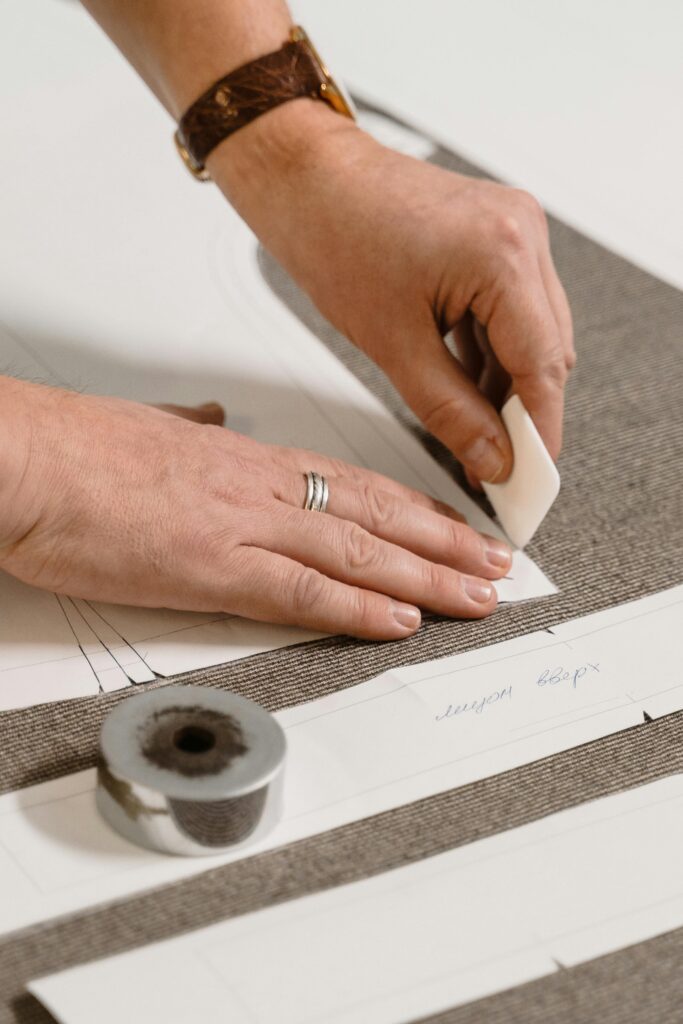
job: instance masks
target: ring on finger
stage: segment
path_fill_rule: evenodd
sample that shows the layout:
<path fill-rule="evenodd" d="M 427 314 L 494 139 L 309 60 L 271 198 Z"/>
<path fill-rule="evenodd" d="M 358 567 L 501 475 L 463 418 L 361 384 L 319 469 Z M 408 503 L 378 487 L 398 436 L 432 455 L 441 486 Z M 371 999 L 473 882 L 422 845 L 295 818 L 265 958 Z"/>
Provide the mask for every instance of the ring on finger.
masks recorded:
<path fill-rule="evenodd" d="M 329 496 L 329 487 L 326 479 L 323 475 L 319 474 L 314 471 L 310 471 L 305 474 L 307 485 L 306 497 L 304 505 L 305 510 L 321 512 L 326 512 Z"/>

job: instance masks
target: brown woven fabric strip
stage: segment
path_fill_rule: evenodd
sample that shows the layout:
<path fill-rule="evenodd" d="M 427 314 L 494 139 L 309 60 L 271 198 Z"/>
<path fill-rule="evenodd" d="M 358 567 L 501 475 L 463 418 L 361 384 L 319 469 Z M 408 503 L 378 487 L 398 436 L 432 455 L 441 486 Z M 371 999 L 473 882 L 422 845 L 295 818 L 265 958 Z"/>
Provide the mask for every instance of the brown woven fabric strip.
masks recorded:
<path fill-rule="evenodd" d="M 76 964 L 129 949 L 280 902 L 374 875 L 534 820 L 548 814 L 683 770 L 683 714 L 677 714 L 505 773 L 200 875 L 188 880 L 64 920 L 32 928 L 0 941 L 0 1024 L 42 1024 L 53 1019 L 23 992 L 26 980 Z M 466 1006 L 443 1018 L 449 1024 L 504 1020 L 509 1024 L 546 1024 L 567 1018 L 551 1012 L 544 1018 L 526 999 L 512 1003 L 517 1015 L 488 1017 L 488 1007 L 500 999 L 506 1013 L 511 1001 L 505 995 L 481 1002 L 477 1016 Z M 550 998 L 563 1006 L 569 979 L 560 987 L 550 978 L 531 985 L 534 1001 L 547 983 L 553 986 Z M 609 986 L 614 961 L 620 977 L 620 953 L 606 963 L 601 984 Z M 639 1023 L 655 1018 L 628 1015 L 634 1007 L 624 1003 L 619 1021 Z M 683 955 L 683 929 L 676 933 L 675 948 Z M 549 1007 L 541 998 L 538 1009 Z"/>
<path fill-rule="evenodd" d="M 279 50 L 241 66 L 215 83 L 188 109 L 179 122 L 179 131 L 181 140 L 197 163 L 203 165 L 210 152 L 224 139 L 262 114 L 290 100 L 305 96 L 318 96 L 318 90 L 324 79 L 305 44 L 298 42 L 289 42 Z"/>
<path fill-rule="evenodd" d="M 261 655 L 238 663 L 186 675 L 181 679 L 241 692 L 273 710 L 346 687 L 395 666 L 447 655 L 502 640 L 683 582 L 683 408 L 683 295 L 559 223 L 550 221 L 554 253 L 574 311 L 579 361 L 569 388 L 561 496 L 528 551 L 562 589 L 558 597 L 503 607 L 490 619 L 479 623 L 428 620 L 415 638 L 398 644 L 371 644 L 339 638 Z M 0 1021 L 38 1024 L 52 1019 L 22 991 L 29 978 L 408 863 L 578 803 L 683 769 L 683 714 L 678 714 L 490 779 L 482 781 L 114 905 L 20 933 L 0 943 Z M 650 1024 L 679 1020 L 683 930 L 434 1018 L 440 1024 L 516 1024 L 612 1022 Z M 121 693 L 0 715 L 0 788 L 15 788 L 93 764 L 99 722 Z M 264 254 L 262 270 L 276 292 L 366 384 L 449 466 L 447 454 L 421 432 L 379 370 L 327 325 L 276 264 Z M 479 173 L 453 155 L 440 150 L 435 162 L 465 173 Z"/>

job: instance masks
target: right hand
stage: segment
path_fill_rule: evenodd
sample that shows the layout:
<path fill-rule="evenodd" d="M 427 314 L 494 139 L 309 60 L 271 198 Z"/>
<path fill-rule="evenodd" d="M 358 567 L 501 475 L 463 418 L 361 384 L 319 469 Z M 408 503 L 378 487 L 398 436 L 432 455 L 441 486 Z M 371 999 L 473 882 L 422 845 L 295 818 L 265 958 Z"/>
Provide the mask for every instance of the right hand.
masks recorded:
<path fill-rule="evenodd" d="M 322 104 L 303 100 L 281 106 L 228 138 L 209 158 L 210 173 L 268 249 L 313 300 L 323 316 L 379 365 L 426 428 L 462 462 L 471 482 L 507 480 L 513 464 L 511 442 L 498 412 L 507 393 L 518 394 L 554 460 L 561 448 L 565 383 L 575 360 L 571 313 L 553 262 L 546 219 L 538 203 L 529 194 L 489 181 L 477 180 L 392 151 Z M 460 359 L 453 358 L 442 338 L 452 330 Z"/>
<path fill-rule="evenodd" d="M 512 556 L 505 544 L 471 530 L 453 510 L 386 477 L 310 452 L 262 444 L 213 424 L 223 417 L 215 411 L 154 408 L 118 399 L 94 397 L 5 380 L 0 437 L 12 439 L 11 454 L 0 478 L 0 568 L 32 585 L 86 599 L 145 606 L 225 613 L 371 639 L 397 639 L 414 633 L 420 625 L 420 608 L 453 617 L 480 618 L 494 611 L 497 596 L 490 582 L 507 574 Z M 326 475 L 331 488 L 327 515 L 304 511 L 305 472 L 311 468 Z"/>

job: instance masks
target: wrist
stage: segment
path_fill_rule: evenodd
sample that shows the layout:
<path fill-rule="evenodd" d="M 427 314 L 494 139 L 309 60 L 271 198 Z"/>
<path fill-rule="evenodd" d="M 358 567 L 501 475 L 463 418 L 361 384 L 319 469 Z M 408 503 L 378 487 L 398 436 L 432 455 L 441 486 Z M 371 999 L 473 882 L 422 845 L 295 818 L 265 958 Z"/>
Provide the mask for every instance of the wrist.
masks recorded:
<path fill-rule="evenodd" d="M 289 181 L 324 165 L 328 151 L 352 145 L 355 137 L 363 134 L 354 122 L 331 109 L 326 102 L 310 98 L 300 98 L 290 101 L 264 114 L 220 143 L 207 159 L 207 166 L 213 179 L 238 211 L 254 195 L 259 195 L 262 201 L 268 196 L 266 190 L 285 190 Z"/>
<path fill-rule="evenodd" d="M 231 204 L 263 244 L 311 296 L 319 263 L 331 261 L 334 245 L 340 242 L 341 220 L 348 224 L 348 205 L 354 206 L 353 194 L 364 180 L 380 146 L 351 120 L 337 113 L 323 102 L 312 99 L 297 99 L 269 112 L 221 144 L 210 157 L 209 173 Z"/>

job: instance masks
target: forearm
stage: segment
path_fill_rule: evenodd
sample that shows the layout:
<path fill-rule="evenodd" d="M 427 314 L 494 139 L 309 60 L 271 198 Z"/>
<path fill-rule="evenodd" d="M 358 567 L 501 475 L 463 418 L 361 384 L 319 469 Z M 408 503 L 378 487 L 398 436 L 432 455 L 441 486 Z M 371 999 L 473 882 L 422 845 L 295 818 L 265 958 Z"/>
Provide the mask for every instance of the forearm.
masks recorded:
<path fill-rule="evenodd" d="M 332 323 L 380 365 L 427 428 L 461 459 L 473 480 L 504 481 L 512 468 L 511 444 L 497 411 L 500 397 L 510 386 L 519 394 L 554 458 L 561 448 L 563 386 L 574 359 L 570 309 L 552 262 L 543 212 L 532 197 L 513 189 L 449 172 L 389 151 L 325 104 L 307 96 L 277 106 L 221 141 L 205 160 L 210 175 L 242 217 Z M 82 0 L 176 119 L 212 84 L 244 63 L 282 48 L 292 22 L 284 0 Z M 463 361 L 473 355 L 478 371 L 471 376 L 441 343 L 444 332 L 459 328 Z M 486 328 L 486 344 L 476 338 Z"/>
<path fill-rule="evenodd" d="M 285 0 L 82 0 L 84 5 L 176 120 L 197 97 L 216 80 L 241 65 L 280 47 L 286 39 L 293 22 Z"/>

